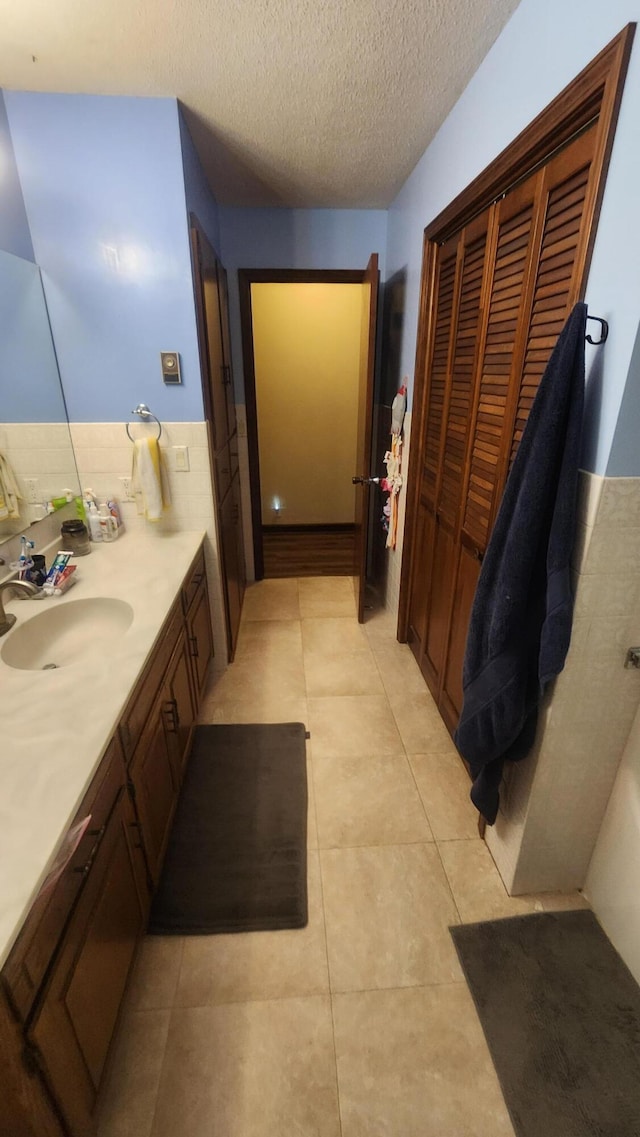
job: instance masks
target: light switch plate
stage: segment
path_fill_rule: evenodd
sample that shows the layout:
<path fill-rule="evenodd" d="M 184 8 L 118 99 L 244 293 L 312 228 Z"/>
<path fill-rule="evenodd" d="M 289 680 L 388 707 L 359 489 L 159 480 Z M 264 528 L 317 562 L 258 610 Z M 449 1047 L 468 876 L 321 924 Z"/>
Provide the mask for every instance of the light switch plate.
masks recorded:
<path fill-rule="evenodd" d="M 188 472 L 190 468 L 188 446 L 183 445 L 173 447 L 174 463 L 174 470 L 178 472 Z"/>

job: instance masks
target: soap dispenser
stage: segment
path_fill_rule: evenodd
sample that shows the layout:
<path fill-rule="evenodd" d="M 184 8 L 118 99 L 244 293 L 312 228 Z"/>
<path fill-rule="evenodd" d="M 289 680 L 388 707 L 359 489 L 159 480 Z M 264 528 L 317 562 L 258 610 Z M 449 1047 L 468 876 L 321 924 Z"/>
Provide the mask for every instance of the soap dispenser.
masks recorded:
<path fill-rule="evenodd" d="M 94 501 L 91 501 L 89 505 L 88 518 L 87 518 L 91 539 L 97 542 L 103 540 L 103 532 L 100 517 Z"/>

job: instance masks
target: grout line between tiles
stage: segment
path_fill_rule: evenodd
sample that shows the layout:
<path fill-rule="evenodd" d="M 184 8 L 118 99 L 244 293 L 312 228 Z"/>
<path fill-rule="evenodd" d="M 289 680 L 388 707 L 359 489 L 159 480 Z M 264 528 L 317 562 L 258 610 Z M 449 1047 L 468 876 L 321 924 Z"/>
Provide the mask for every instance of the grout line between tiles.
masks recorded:
<path fill-rule="evenodd" d="M 324 899 L 324 886 L 319 846 L 317 850 L 320 894 L 322 913 L 328 985 L 329 989 L 329 1004 L 330 1008 L 336 1091 L 340 1132 L 341 1137 L 343 1134 L 339 1079 L 338 1074 L 335 1029 L 335 1021 L 331 988 L 331 974 L 329 956 L 326 915 Z M 313 784 L 313 803 L 316 834 L 319 840 L 316 786 L 314 773 L 313 746 L 312 744 L 309 762 Z M 305 693 L 307 691 L 305 675 Z M 313 745 L 313 737 L 310 740 Z"/>

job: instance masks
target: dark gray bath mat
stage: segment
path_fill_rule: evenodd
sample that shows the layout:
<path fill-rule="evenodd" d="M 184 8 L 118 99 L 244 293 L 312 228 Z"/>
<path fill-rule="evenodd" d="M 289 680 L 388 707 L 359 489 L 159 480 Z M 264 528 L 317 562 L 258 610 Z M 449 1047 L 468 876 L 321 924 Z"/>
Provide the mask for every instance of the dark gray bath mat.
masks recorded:
<path fill-rule="evenodd" d="M 307 924 L 306 842 L 307 798 L 305 727 L 299 723 L 260 725 L 210 725 L 197 727 L 158 890 L 152 905 L 149 932 L 157 934 L 203 934 L 299 928 Z"/>
<path fill-rule="evenodd" d="M 450 928 L 481 1021 L 517 1137 L 637 1137 L 640 1133 L 640 989 L 589 910 L 520 917 Z"/>

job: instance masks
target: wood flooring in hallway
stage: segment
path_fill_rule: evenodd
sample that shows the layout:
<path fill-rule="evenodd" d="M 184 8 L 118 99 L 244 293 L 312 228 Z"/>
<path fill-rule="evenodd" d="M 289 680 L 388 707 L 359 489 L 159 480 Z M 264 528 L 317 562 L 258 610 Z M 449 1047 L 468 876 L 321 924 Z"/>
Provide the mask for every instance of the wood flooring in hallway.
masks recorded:
<path fill-rule="evenodd" d="M 353 526 L 304 527 L 263 527 L 264 578 L 332 576 L 349 576 L 354 572 L 355 535 Z"/>

